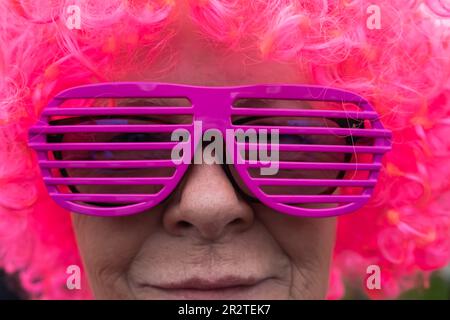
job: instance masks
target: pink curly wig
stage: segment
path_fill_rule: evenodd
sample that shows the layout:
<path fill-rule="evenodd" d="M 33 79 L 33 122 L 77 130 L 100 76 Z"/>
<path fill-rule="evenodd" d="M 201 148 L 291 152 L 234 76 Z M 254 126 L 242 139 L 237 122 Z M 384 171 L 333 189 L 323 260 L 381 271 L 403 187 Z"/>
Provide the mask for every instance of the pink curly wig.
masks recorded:
<path fill-rule="evenodd" d="M 380 265 L 382 272 L 382 290 L 366 291 L 372 297 L 395 297 L 403 291 L 426 281 L 429 272 L 447 265 L 450 257 L 450 5 L 448 0 L 321 0 L 313 1 L 291 0 L 40 0 L 3 0 L 0 4 L 0 267 L 18 276 L 23 287 L 32 298 L 51 299 L 74 299 L 92 297 L 85 279 L 81 290 L 66 289 L 66 267 L 73 264 L 81 264 L 68 212 L 58 207 L 49 197 L 41 181 L 35 158 L 26 143 L 28 130 L 52 95 L 67 87 L 91 82 L 112 81 L 119 75 L 139 66 L 144 60 L 149 66 L 177 30 L 174 23 L 179 15 L 190 15 L 204 36 L 233 50 L 253 50 L 263 59 L 293 62 L 301 70 L 310 74 L 315 83 L 348 89 L 366 96 L 382 115 L 384 124 L 394 131 L 393 151 L 386 155 L 381 176 L 374 198 L 360 212 L 339 218 L 338 232 L 328 298 L 341 298 L 344 293 L 344 283 L 350 281 L 365 287 L 366 267 L 372 264 Z M 69 30 L 65 24 L 67 17 L 66 7 L 73 4 L 79 5 L 82 12 L 82 30 Z M 366 10 L 373 3 L 381 8 L 381 29 L 370 30 L 366 25 L 368 14 Z M 139 48 L 146 48 L 144 57 Z"/>

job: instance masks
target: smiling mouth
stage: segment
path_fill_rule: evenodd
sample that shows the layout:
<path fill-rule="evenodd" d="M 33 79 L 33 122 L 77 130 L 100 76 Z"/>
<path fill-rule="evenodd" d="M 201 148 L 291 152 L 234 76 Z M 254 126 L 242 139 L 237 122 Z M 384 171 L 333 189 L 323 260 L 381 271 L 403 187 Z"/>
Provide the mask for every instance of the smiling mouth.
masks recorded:
<path fill-rule="evenodd" d="M 214 290 L 230 288 L 241 287 L 247 287 L 255 285 L 262 281 L 257 279 L 248 278 L 226 277 L 214 280 L 199 278 L 192 278 L 179 282 L 170 283 L 157 285 L 155 287 L 168 290 L 178 290 L 182 289 L 199 290 Z"/>
<path fill-rule="evenodd" d="M 139 285 L 141 289 L 155 289 L 169 296 L 182 299 L 223 299 L 249 296 L 250 298 L 251 291 L 255 290 L 258 286 L 267 281 L 269 278 L 258 279 L 252 278 L 226 277 L 216 279 L 196 278 L 190 278 L 186 280 L 175 282 L 156 284 L 152 285 L 148 284 L 141 284 Z"/>

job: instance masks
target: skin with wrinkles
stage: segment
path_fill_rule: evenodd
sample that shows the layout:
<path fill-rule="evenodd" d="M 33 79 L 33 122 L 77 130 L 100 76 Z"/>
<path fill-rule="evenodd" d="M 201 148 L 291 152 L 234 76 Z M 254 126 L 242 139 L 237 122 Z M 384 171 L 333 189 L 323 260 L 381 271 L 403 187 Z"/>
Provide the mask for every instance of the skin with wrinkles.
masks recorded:
<path fill-rule="evenodd" d="M 225 298 L 282 299 L 325 298 L 330 262 L 334 239 L 336 218 L 311 219 L 286 216 L 260 205 L 247 203 L 232 186 L 221 166 L 201 164 L 192 166 L 181 184 L 172 196 L 161 205 L 144 213 L 133 216 L 117 218 L 102 218 L 73 214 L 72 218 L 79 246 L 94 294 L 98 298 L 120 298 L 167 299 L 185 297 Z M 180 63 L 171 71 L 155 79 L 151 71 L 142 71 L 142 77 L 151 81 L 175 82 L 194 85 L 217 86 L 239 85 L 255 83 L 295 83 L 307 81 L 305 75 L 300 75 L 288 64 L 265 62 L 249 64 L 243 54 L 223 54 L 220 49 L 210 47 L 196 35 L 194 28 L 185 21 L 184 31 L 174 38 L 167 49 L 177 52 Z M 233 281 L 232 278 L 242 278 L 252 284 L 242 288 L 213 290 L 192 293 L 187 291 L 161 288 L 193 279 L 193 283 L 185 286 L 195 286 L 195 282 Z M 133 73 L 119 80 L 139 80 Z"/>
<path fill-rule="evenodd" d="M 373 298 L 392 298 L 413 287 L 426 285 L 430 273 L 449 264 L 450 258 L 450 139 L 450 55 L 449 8 L 440 0 L 323 0 L 319 1 L 287 0 L 3 0 L 0 4 L 0 267 L 17 278 L 29 297 L 38 299 L 76 299 L 118 297 L 204 297 L 224 297 L 235 294 L 256 297 L 260 294 L 286 298 L 307 297 L 337 299 L 345 295 L 345 283 Z M 384 156 L 377 186 L 369 203 L 353 213 L 334 219 L 298 219 L 277 213 L 243 199 L 232 187 L 219 166 L 193 166 L 174 194 L 157 208 L 132 217 L 113 219 L 73 215 L 52 201 L 43 183 L 35 153 L 27 145 L 28 129 L 35 124 L 47 103 L 61 91 L 75 86 L 112 81 L 161 81 L 200 85 L 236 85 L 266 82 L 322 85 L 352 91 L 366 98 L 380 115 L 383 125 L 393 132 L 392 150 Z M 369 290 L 366 285 L 367 266 L 378 265 L 381 270 L 381 290 Z M 72 266 L 81 266 L 81 290 L 67 290 L 67 270 Z M 81 30 L 67 28 L 68 5 L 80 5 Z M 381 29 L 368 28 L 367 20 L 374 21 L 368 6 L 380 7 Z M 211 288 L 227 285 L 236 286 L 216 292 Z M 192 290 L 177 291 L 177 285 Z"/>

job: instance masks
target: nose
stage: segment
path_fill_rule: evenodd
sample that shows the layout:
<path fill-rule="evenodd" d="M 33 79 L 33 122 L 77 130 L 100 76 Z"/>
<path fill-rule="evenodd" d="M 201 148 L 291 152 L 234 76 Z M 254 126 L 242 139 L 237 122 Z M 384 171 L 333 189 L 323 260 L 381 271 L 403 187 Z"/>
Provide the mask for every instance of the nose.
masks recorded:
<path fill-rule="evenodd" d="M 215 241 L 227 235 L 243 232 L 249 228 L 253 224 L 254 218 L 253 209 L 242 199 L 234 188 L 221 166 L 216 164 L 200 164 L 196 165 L 192 165 L 182 183 L 169 202 L 163 217 L 163 225 L 166 231 L 177 236 L 188 236 L 195 237 L 210 241 Z"/>

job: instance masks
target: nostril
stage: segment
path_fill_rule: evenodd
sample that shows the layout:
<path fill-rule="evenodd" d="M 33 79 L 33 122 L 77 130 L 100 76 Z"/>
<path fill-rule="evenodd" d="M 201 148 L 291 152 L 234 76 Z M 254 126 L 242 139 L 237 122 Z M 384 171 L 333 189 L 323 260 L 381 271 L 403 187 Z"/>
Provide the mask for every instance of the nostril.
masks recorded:
<path fill-rule="evenodd" d="M 186 221 L 182 220 L 183 221 L 180 221 L 176 224 L 182 229 L 187 229 L 191 227 L 192 225 L 192 224 Z"/>
<path fill-rule="evenodd" d="M 238 225 L 242 223 L 243 221 L 243 219 L 239 218 L 237 218 L 233 220 L 228 224 L 233 225 Z"/>

